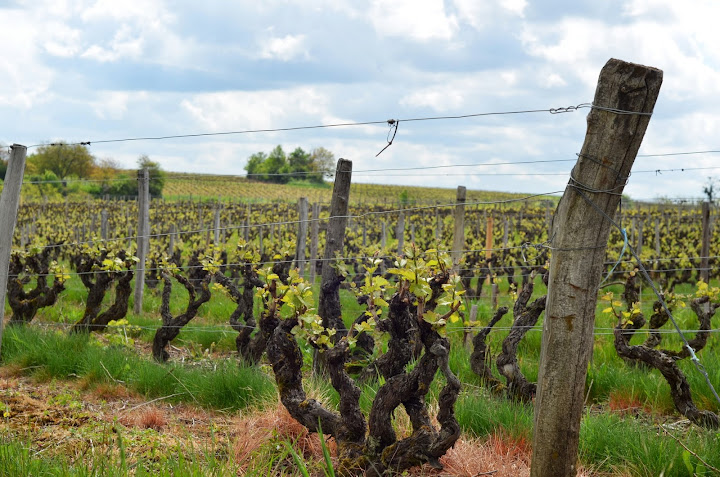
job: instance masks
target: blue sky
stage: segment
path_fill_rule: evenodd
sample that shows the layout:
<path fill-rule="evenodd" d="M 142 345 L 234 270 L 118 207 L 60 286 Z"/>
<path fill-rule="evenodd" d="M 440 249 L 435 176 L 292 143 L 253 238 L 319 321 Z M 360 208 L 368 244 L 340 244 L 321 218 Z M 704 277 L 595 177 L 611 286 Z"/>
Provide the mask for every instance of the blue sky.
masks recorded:
<path fill-rule="evenodd" d="M 563 107 L 592 101 L 599 71 L 610 57 L 657 67 L 664 71 L 663 85 L 640 154 L 659 154 L 720 149 L 720 2 L 713 0 L 546 1 L 514 0 L 373 0 L 365 2 L 346 0 L 221 1 L 107 0 L 0 0 L 5 35 L 0 53 L 0 142 L 30 145 L 63 139 L 69 142 L 273 128 Z M 386 143 L 389 126 L 383 125 L 90 145 L 96 158 L 111 158 L 130 168 L 145 153 L 168 170 L 241 175 L 248 155 L 282 144 L 285 149 L 322 147 L 353 161 L 354 181 L 540 193 L 563 190 L 573 161 L 507 165 L 521 161 L 573 160 L 583 144 L 587 109 L 560 115 L 542 113 L 421 122 L 401 122 L 394 144 L 375 158 Z M 699 197 L 709 176 L 720 178 L 720 153 L 637 158 L 626 192 L 633 198 Z M 370 169 L 440 166 L 458 166 L 431 170 L 360 172 Z M 713 168 L 717 169 L 654 173 L 656 169 Z M 461 164 L 499 164 L 463 168 Z"/>

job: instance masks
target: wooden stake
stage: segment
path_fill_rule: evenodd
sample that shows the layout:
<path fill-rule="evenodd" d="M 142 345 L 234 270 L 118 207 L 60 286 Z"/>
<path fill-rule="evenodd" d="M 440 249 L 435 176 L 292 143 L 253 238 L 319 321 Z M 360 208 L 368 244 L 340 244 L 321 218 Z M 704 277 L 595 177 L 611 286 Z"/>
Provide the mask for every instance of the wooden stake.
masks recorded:
<path fill-rule="evenodd" d="M 700 275 L 701 279 L 706 283 L 709 283 L 709 259 L 710 233 L 710 203 L 705 200 L 702 204 L 702 239 L 701 252 Z"/>
<path fill-rule="evenodd" d="M 308 199 L 304 197 L 300 197 L 298 204 L 298 213 L 299 217 L 296 250 L 295 256 L 296 264 L 300 272 L 300 276 L 304 276 L 304 272 L 306 256 L 305 254 L 307 241 L 308 215 Z"/>
<path fill-rule="evenodd" d="M 544 322 L 536 399 L 531 477 L 567 477 L 576 475 L 580 425 L 583 408 L 586 373 L 592 350 L 597 296 L 611 223 L 606 217 L 613 217 L 652 113 L 662 81 L 662 70 L 610 59 L 601 71 L 593 103 L 596 107 L 588 113 L 586 138 L 577 162 L 571 173 L 571 179 L 557 208 L 551 233 L 553 250 L 549 273 L 548 296 Z M 615 110 L 636 112 L 645 114 L 622 114 Z"/>
<path fill-rule="evenodd" d="M 138 171 L 138 212 L 137 253 L 138 261 L 135 274 L 135 282 L 133 312 L 137 315 L 142 314 L 142 307 L 144 290 L 145 264 L 147 255 L 149 248 L 149 207 L 150 203 L 149 194 L 149 176 L 147 168 Z"/>
<path fill-rule="evenodd" d="M 15 227 L 26 160 L 27 147 L 22 145 L 13 144 L 9 160 L 0 200 L 0 238 L 0 344 L 1 346 L 4 323 L 4 312 L 9 274 L 9 264 Z"/>
<path fill-rule="evenodd" d="M 451 253 L 455 271 L 457 272 L 459 268 L 459 264 L 465 247 L 465 239 L 464 220 L 465 212 L 466 190 L 465 186 L 457 186 L 456 205 L 454 215 L 454 224 L 453 245 Z"/>

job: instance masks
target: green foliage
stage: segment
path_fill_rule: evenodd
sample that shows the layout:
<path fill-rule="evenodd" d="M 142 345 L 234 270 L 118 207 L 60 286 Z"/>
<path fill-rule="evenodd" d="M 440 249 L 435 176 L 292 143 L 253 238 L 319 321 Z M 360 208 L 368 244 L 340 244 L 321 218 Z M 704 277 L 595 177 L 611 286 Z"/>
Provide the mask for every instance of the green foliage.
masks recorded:
<path fill-rule="evenodd" d="M 147 169 L 150 177 L 149 188 L 150 197 L 161 198 L 166 179 L 166 176 L 159 163 L 151 160 L 147 155 L 141 155 L 138 159 L 137 163 L 138 165 L 138 169 Z"/>
<path fill-rule="evenodd" d="M 333 153 L 323 148 L 317 148 L 309 153 L 298 147 L 287 156 L 283 149 L 279 144 L 268 154 L 261 151 L 250 156 L 245 167 L 248 179 L 281 184 L 285 184 L 291 181 L 306 181 L 312 183 L 323 183 L 323 176 L 332 174 Z"/>
<path fill-rule="evenodd" d="M 35 153 L 29 155 L 27 159 L 28 169 L 33 172 L 41 174 L 47 171 L 53 172 L 57 178 L 67 178 L 73 176 L 81 178 L 86 178 L 90 176 L 95 165 L 95 158 L 90 153 L 86 145 L 74 144 L 71 145 L 64 142 L 43 145 L 38 147 Z"/>

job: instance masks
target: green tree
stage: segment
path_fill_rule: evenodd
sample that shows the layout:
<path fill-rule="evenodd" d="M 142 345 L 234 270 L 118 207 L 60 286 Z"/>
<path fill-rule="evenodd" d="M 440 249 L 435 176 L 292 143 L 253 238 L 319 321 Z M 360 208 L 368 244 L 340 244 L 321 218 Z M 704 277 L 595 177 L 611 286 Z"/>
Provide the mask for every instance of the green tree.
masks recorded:
<path fill-rule="evenodd" d="M 259 152 L 250 156 L 244 170 L 248 171 L 247 172 L 247 178 L 253 180 L 263 180 L 261 176 L 263 164 L 267 156 L 264 152 Z"/>
<path fill-rule="evenodd" d="M 142 155 L 137 159 L 138 169 L 148 169 L 150 179 L 149 188 L 150 196 L 158 198 L 162 196 L 162 192 L 165 184 L 166 176 L 159 163 L 151 160 L 147 155 Z"/>
<path fill-rule="evenodd" d="M 291 177 L 280 174 L 287 174 L 290 172 L 289 167 L 285 153 L 281 145 L 277 145 L 273 150 L 266 158 L 263 164 L 263 171 L 266 176 L 265 181 L 277 183 L 287 183 Z"/>
<path fill-rule="evenodd" d="M 292 178 L 302 180 L 308 177 L 307 173 L 312 172 L 311 165 L 311 155 L 298 146 L 288 157 L 288 162 L 289 168 L 292 174 Z"/>
<path fill-rule="evenodd" d="M 322 183 L 324 176 L 332 177 L 335 162 L 334 155 L 326 149 L 321 147 L 315 149 L 309 153 L 298 147 L 287 156 L 283 149 L 279 144 L 268 154 L 261 151 L 250 156 L 244 168 L 247 172 L 247 179 L 278 183 L 286 183 L 293 179 Z"/>
<path fill-rule="evenodd" d="M 0 143 L 0 180 L 4 181 L 8 165 L 9 156 L 8 147 L 5 145 Z"/>
<path fill-rule="evenodd" d="M 27 161 L 30 171 L 41 174 L 47 171 L 53 172 L 57 177 L 62 179 L 72 176 L 83 178 L 89 177 L 93 171 L 95 166 L 95 158 L 89 151 L 85 145 L 75 144 L 68 144 L 64 142 L 43 145 L 38 147 L 37 151 L 29 156 Z"/>
<path fill-rule="evenodd" d="M 323 147 L 318 147 L 313 149 L 310 156 L 311 164 L 311 170 L 320 174 L 314 180 L 321 183 L 324 177 L 332 178 L 334 173 L 336 160 L 333 153 Z"/>

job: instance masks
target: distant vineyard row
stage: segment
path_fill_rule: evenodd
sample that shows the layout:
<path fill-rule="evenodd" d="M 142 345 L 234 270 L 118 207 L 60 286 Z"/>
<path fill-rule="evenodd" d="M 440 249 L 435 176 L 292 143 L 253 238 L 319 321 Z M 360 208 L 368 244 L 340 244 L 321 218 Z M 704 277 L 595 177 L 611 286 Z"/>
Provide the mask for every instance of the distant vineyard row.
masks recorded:
<path fill-rule="evenodd" d="M 312 202 L 329 203 L 332 192 L 332 184 L 321 185 L 298 182 L 287 184 L 275 184 L 250 181 L 242 177 L 231 178 L 227 176 L 195 175 L 168 173 L 167 181 L 164 190 L 164 196 L 168 199 L 214 199 L 220 198 L 251 202 L 296 201 L 301 197 L 306 197 Z M 425 187 L 353 183 L 351 187 L 350 202 L 355 203 L 384 204 L 401 203 L 409 204 L 444 203 L 452 203 L 456 197 L 455 189 Z M 528 194 L 518 194 L 488 191 L 468 191 L 467 198 L 469 202 L 503 200 L 523 197 Z M 555 202 L 557 198 L 548 198 Z"/>

